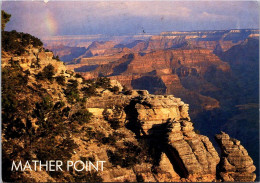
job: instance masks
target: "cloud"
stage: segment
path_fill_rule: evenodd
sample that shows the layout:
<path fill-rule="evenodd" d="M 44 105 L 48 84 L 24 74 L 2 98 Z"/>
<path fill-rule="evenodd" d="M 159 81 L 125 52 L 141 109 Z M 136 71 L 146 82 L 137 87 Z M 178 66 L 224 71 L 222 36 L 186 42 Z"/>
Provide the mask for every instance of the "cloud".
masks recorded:
<path fill-rule="evenodd" d="M 7 24 L 6 30 L 15 29 L 19 31 L 28 32 L 37 36 L 72 34 L 117 34 L 140 33 L 144 28 L 146 32 L 156 32 L 176 30 L 191 30 L 216 29 L 249 28 L 259 28 L 259 14 L 258 10 L 259 6 L 256 2 L 250 1 L 195 1 L 111 1 L 49 1 L 48 3 L 40 2 L 31 2 L 2 2 L 2 8 L 12 14 L 11 22 Z"/>
<path fill-rule="evenodd" d="M 206 20 L 210 20 L 212 21 L 217 20 L 222 21 L 227 20 L 231 18 L 230 16 L 223 15 L 213 14 L 215 13 L 210 13 L 203 11 L 205 12 L 203 12 L 195 17 L 199 18 L 197 19 Z"/>

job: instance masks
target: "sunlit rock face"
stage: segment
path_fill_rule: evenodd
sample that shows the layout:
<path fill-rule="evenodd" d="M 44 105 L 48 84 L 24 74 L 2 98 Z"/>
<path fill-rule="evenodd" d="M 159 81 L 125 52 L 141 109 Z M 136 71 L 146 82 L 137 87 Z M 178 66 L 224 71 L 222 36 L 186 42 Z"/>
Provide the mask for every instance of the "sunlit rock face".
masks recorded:
<path fill-rule="evenodd" d="M 220 133 L 222 134 L 216 134 L 216 139 L 219 144 L 221 148 L 221 160 L 219 166 L 220 172 L 219 172 L 222 179 L 226 182 L 230 181 L 243 182 L 251 182 L 255 180 L 256 179 L 256 175 L 257 174 L 253 173 L 256 169 L 257 168 L 253 165 L 253 161 L 251 158 L 248 154 L 247 150 L 240 144 L 240 141 L 229 137 L 229 135 L 223 132 Z"/>
<path fill-rule="evenodd" d="M 123 106 L 118 118 L 125 127 L 134 133 L 136 139 L 146 139 L 147 144 L 153 151 L 151 155 L 156 159 L 156 163 L 152 164 L 152 169 L 155 170 L 159 169 L 165 171 L 164 175 L 157 172 L 154 176 L 155 180 L 160 181 L 213 181 L 251 181 L 255 180 L 255 174 L 251 173 L 255 170 L 252 160 L 244 148 L 240 145 L 239 141 L 235 140 L 230 141 L 228 134 L 217 135 L 217 138 L 223 151 L 220 157 L 207 136 L 201 135 L 193 128 L 193 124 L 190 120 L 188 111 L 189 107 L 179 98 L 169 95 L 152 95 L 144 90 L 133 90 L 131 95 L 108 95 L 105 91 L 102 96 L 89 99 L 86 105 L 90 111 L 101 119 L 105 109 L 112 117 L 115 106 Z M 153 180 L 144 167 L 142 175 L 145 181 Z M 229 147 L 224 145 L 237 144 Z M 220 175 L 221 179 L 217 176 Z M 226 162 L 232 162 L 232 164 Z"/>

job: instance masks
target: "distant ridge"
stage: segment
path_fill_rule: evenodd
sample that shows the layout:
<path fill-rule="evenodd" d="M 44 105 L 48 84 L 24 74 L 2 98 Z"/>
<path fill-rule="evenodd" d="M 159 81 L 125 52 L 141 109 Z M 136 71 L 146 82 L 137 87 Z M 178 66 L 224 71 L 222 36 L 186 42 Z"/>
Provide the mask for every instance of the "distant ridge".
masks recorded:
<path fill-rule="evenodd" d="M 171 31 L 163 32 L 158 36 L 187 36 L 184 38 L 189 39 L 195 39 L 199 38 L 206 39 L 211 38 L 211 40 L 213 35 L 215 39 L 216 40 L 230 40 L 235 41 L 238 39 L 240 40 L 245 39 L 249 37 L 255 38 L 259 38 L 259 29 L 232 29 L 228 30 L 208 30 L 188 31 Z"/>

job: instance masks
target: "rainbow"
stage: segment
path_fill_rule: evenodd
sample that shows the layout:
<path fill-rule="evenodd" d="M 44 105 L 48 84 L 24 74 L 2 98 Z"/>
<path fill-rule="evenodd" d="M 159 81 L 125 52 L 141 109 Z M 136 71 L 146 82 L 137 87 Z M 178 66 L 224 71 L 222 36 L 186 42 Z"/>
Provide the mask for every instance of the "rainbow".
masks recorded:
<path fill-rule="evenodd" d="M 56 35 L 58 31 L 58 26 L 56 21 L 55 18 L 50 10 L 47 10 L 45 16 L 45 24 L 49 34 L 52 35 Z"/>

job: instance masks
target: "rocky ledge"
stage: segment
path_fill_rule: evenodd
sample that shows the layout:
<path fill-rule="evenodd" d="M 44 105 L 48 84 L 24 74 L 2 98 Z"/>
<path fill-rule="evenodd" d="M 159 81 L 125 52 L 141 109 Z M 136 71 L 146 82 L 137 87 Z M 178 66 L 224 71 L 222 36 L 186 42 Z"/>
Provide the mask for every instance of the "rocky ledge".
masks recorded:
<path fill-rule="evenodd" d="M 254 181 L 256 177 L 254 173 L 255 167 L 251 158 L 238 140 L 232 139 L 225 133 L 217 135 L 216 138 L 222 150 L 220 157 L 210 141 L 208 137 L 201 135 L 194 129 L 188 113 L 189 105 L 182 102 L 180 98 L 176 98 L 172 95 L 151 95 L 145 90 L 133 90 L 130 95 L 126 95 L 122 92 L 118 94 L 110 94 L 109 91 L 103 90 L 100 96 L 92 97 L 88 100 L 86 106 L 97 118 L 117 118 L 121 125 L 126 127 L 134 133 L 136 139 L 145 139 L 149 147 L 153 151 L 151 154 L 156 160 L 150 168 L 142 168 L 141 174 L 145 181 L 166 181 L 197 182 L 234 181 Z"/>

